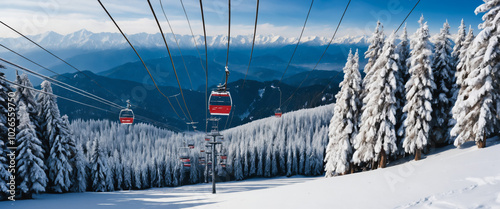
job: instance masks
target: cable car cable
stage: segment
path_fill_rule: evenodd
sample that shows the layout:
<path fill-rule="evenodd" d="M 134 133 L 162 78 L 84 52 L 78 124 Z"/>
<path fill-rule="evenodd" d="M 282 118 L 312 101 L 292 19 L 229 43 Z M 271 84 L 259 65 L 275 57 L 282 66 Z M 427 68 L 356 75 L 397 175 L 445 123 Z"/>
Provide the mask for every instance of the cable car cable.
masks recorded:
<path fill-rule="evenodd" d="M 241 89 L 243 89 L 249 70 L 253 55 L 254 48 L 256 35 L 257 24 L 258 18 L 259 4 L 259 0 L 257 0 L 256 10 L 256 14 L 253 35 L 252 47 L 251 50 L 250 57 L 246 72 Z"/>
<path fill-rule="evenodd" d="M 188 107 L 186 103 L 182 88 L 180 83 L 173 59 L 167 43 L 164 35 L 163 31 L 159 22 L 152 6 L 150 2 L 150 0 L 147 0 L 153 15 L 161 34 L 163 39 L 169 56 L 174 72 L 179 88 L 182 99 L 184 103 L 184 105 L 191 121 L 191 122 L 193 121 Z"/>
<path fill-rule="evenodd" d="M 229 56 L 230 42 L 231 20 L 231 0 L 228 0 L 228 26 L 227 45 L 226 62 L 226 66 L 225 71 L 226 69 L 226 74 L 225 79 L 226 77 L 225 84 L 225 88 L 227 91 L 227 83 L 228 71 L 227 73 L 228 68 Z M 230 112 L 226 119 L 226 122 L 224 128 L 225 129 L 227 125 L 229 120 L 229 115 L 232 113 Z"/>
<path fill-rule="evenodd" d="M 314 1 L 315 0 L 312 0 L 306 17 L 304 24 L 302 28 L 302 30 L 297 43 L 295 47 L 291 57 L 280 80 L 278 85 L 280 85 L 283 79 L 286 72 L 290 65 L 295 53 L 301 41 L 302 36 L 304 31 L 310 14 Z"/>
<path fill-rule="evenodd" d="M 163 7 L 162 2 L 163 1 L 159 0 L 162 11 L 165 18 L 167 22 L 172 34 L 175 41 L 180 55 L 184 66 L 190 83 L 191 89 L 192 91 L 193 89 L 193 87 L 190 75 L 183 56 L 179 45 L 178 39 L 177 39 L 172 27 Z"/>
<path fill-rule="evenodd" d="M 339 21 L 334 33 L 331 38 L 324 51 L 315 65 L 312 70 L 308 72 L 308 73 L 301 82 L 298 86 L 290 96 L 283 104 L 290 100 L 295 94 L 308 77 L 317 67 L 326 53 L 330 46 L 334 40 L 335 37 L 342 22 L 346 12 L 349 7 L 351 0 L 349 0 L 342 15 L 340 20 Z M 339 73 L 337 73 L 337 75 L 333 78 L 335 79 Z M 281 104 L 280 107 L 281 109 Z"/>
<path fill-rule="evenodd" d="M 400 28 L 410 15 L 419 3 L 421 1 L 419 0 L 417 2 L 408 14 L 403 21 L 396 30 L 395 33 L 397 33 Z"/>
<path fill-rule="evenodd" d="M 2 44 L 0 44 L 1 48 L 2 46 L 3 48 L 8 50 L 20 57 L 40 67 L 41 67 L 41 68 L 53 73 L 53 74 L 64 77 L 65 78 L 69 79 L 69 78 L 56 72 L 49 69 L 41 65 L 26 57 L 7 47 Z"/>
<path fill-rule="evenodd" d="M 13 85 L 17 85 L 16 86 L 25 88 L 41 93 L 53 96 L 69 101 L 79 104 L 89 107 L 101 110 L 106 112 L 110 112 L 112 111 L 107 110 L 91 105 L 81 102 L 75 100 L 60 96 L 56 95 L 52 93 L 45 92 L 41 90 L 36 89 L 32 87 L 27 86 L 19 84 L 16 83 L 0 77 L 0 81 L 1 80 L 5 81 Z"/>
<path fill-rule="evenodd" d="M 3 80 L 13 85 L 15 85 L 20 87 L 29 89 L 40 93 L 49 95 L 69 101 L 75 103 L 85 106 L 89 107 L 110 113 L 115 113 L 112 111 L 108 110 L 92 105 L 82 102 L 72 99 L 57 95 L 53 93 L 44 92 L 44 91 L 36 89 L 35 88 L 19 84 L 8 80 L 4 78 L 0 78 L 0 80 Z M 151 122 L 158 124 L 163 124 L 164 126 L 179 130 L 178 128 L 171 126 L 165 124 L 140 115 L 135 115 L 138 117 L 145 118 L 143 119 L 138 119 L 143 121 L 148 120 Z"/>
<path fill-rule="evenodd" d="M 182 120 L 182 119 L 177 112 L 173 106 L 171 102 L 167 96 L 160 90 L 153 77 L 142 58 L 140 56 L 137 51 L 133 46 L 121 29 L 117 24 L 100 0 L 98 0 L 98 1 L 107 14 L 123 36 L 134 51 L 142 63 L 144 67 L 148 73 L 155 86 L 157 90 L 162 96 L 166 98 L 169 104 L 178 118 Z"/>
<path fill-rule="evenodd" d="M 30 74 L 40 78 L 42 79 L 49 80 L 54 82 L 53 84 L 60 87 L 72 92 L 79 94 L 86 97 L 102 103 L 109 106 L 119 108 L 117 109 L 121 109 L 125 108 L 121 106 L 108 100 L 102 98 L 86 91 L 78 88 L 69 84 L 65 83 L 53 78 L 36 72 L 4 59 L 0 58 L 0 60 L 4 62 L 22 70 Z M 32 63 L 42 68 L 49 70 L 51 70 L 30 59 L 5 46 L 1 44 L 0 45 L 1 46 L 10 51 Z M 140 106 L 136 105 L 132 105 L 132 106 L 143 109 L 144 110 L 150 112 L 152 112 Z M 59 74 L 59 75 L 68 79 L 70 79 L 64 76 Z M 63 85 L 65 86 L 60 86 Z M 67 89 L 70 88 L 72 89 Z"/>
<path fill-rule="evenodd" d="M 52 78 L 36 72 L 26 68 L 19 65 L 6 60 L 0 57 L 0 61 L 2 61 L 35 76 L 42 79 L 53 81 L 53 84 L 67 90 L 81 95 L 94 100 L 102 103 L 119 109 L 125 108 L 117 104 L 104 99 L 93 94 L 87 92 L 78 88 L 65 83 Z"/>
<path fill-rule="evenodd" d="M 321 92 L 315 95 L 312 99 L 313 101 L 316 98 L 320 95 L 324 93 L 324 92 L 330 85 L 335 79 L 342 71 L 340 71 L 332 78 L 334 79 L 330 79 L 330 81 Z M 401 26 L 402 25 L 403 25 L 406 20 L 416 7 L 419 4 L 420 0 L 418 0 L 416 3 L 407 15 L 399 26 L 397 30 L 395 31 L 397 32 Z M 312 104 L 312 100 L 310 104 L 311 106 Z M 289 99 L 291 99 L 290 97 Z"/>
<path fill-rule="evenodd" d="M 40 45 L 29 38 L 2 21 L 0 21 L 1 25 L 2 24 L 16 33 L 29 41 L 45 51 L 53 56 L 63 62 L 67 65 L 71 67 L 84 75 L 91 80 L 97 85 L 103 89 L 107 91 L 111 94 L 112 94 L 118 98 L 118 97 L 108 90 L 99 84 L 99 83 L 89 76 L 82 71 L 77 68 L 66 61 L 58 56 L 54 54 Z"/>
<path fill-rule="evenodd" d="M 197 52 L 199 56 L 200 63 L 203 70 L 206 71 L 205 66 L 204 67 L 200 52 L 199 51 L 198 45 L 192 29 L 188 15 L 185 8 L 182 0 L 180 0 L 181 5 L 183 9 L 187 22 L 192 36 L 193 42 L 195 46 Z"/>
<path fill-rule="evenodd" d="M 205 110 L 206 116 L 206 123 L 205 132 L 209 131 L 208 130 L 208 55 L 207 48 L 206 29 L 204 16 L 202 0 L 199 0 L 200 4 L 200 6 L 202 21 L 204 36 L 205 54 L 205 69 L 206 79 L 206 83 L 205 88 L 206 86 L 205 95 L 205 102 L 206 106 Z"/>
<path fill-rule="evenodd" d="M 231 36 L 230 37 L 231 19 L 231 0 L 228 0 L 228 28 L 227 45 L 226 62 L 226 67 L 228 67 L 229 55 L 230 40 Z"/>

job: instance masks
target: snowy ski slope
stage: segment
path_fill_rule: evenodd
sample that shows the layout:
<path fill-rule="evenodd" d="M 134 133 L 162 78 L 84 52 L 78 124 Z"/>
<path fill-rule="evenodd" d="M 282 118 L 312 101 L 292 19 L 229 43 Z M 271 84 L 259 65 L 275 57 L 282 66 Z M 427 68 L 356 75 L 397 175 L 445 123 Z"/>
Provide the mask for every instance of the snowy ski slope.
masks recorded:
<path fill-rule="evenodd" d="M 500 138 L 493 138 L 488 140 L 486 149 L 478 150 L 474 144 L 469 142 L 459 149 L 452 146 L 433 150 L 419 162 L 412 161 L 408 162 L 409 158 L 391 164 L 388 168 L 331 178 L 315 177 L 311 178 L 297 176 L 289 178 L 283 177 L 266 179 L 259 178 L 242 181 L 218 183 L 218 194 L 212 196 L 210 184 L 201 184 L 170 188 L 157 188 L 139 191 L 125 191 L 102 193 L 89 192 L 85 193 L 51 194 L 35 195 L 35 200 L 25 200 L 13 202 L 7 201 L 0 202 L 0 208 L 69 208 L 73 209 L 88 208 L 256 208 L 420 208 L 500 208 L 500 159 L 498 155 L 500 151 Z"/>

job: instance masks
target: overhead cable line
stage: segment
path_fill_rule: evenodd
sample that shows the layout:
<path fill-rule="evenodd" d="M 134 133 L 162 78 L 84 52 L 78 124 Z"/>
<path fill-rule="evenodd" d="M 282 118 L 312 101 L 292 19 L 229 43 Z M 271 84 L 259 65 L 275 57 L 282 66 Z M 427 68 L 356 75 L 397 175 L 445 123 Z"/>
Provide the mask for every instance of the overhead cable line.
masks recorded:
<path fill-rule="evenodd" d="M 302 36 L 304 31 L 310 14 L 314 1 L 315 0 L 312 0 L 306 17 L 304 24 L 302 28 L 302 30 L 297 43 L 295 47 L 291 57 L 280 80 L 278 85 L 280 85 L 284 77 L 286 72 L 289 67 L 299 45 L 301 41 Z"/>
<path fill-rule="evenodd" d="M 329 83 L 326 85 L 324 89 L 313 97 L 313 100 L 319 96 L 320 95 L 324 93 L 324 92 L 331 84 L 335 79 L 342 71 L 340 71 L 332 78 L 334 79 L 330 79 Z M 395 32 L 396 33 L 405 22 L 409 16 L 413 11 L 419 3 L 421 1 L 419 0 L 418 0 L 411 10 L 409 12 L 397 29 Z M 311 101 L 310 105 L 312 105 L 312 101 Z"/>
<path fill-rule="evenodd" d="M 27 86 L 16 83 L 0 77 L 0 79 L 9 83 L 13 85 L 14 85 L 25 88 L 41 93 L 53 96 L 69 101 L 79 104 L 89 107 L 101 110 L 107 112 L 112 112 L 105 109 L 104 109 L 91 105 L 81 102 L 71 99 L 53 94 L 54 93 L 50 93 L 39 90 L 32 87 Z"/>
<path fill-rule="evenodd" d="M 253 55 L 255 41 L 256 35 L 257 24 L 258 18 L 259 4 L 259 0 L 257 0 L 256 10 L 256 14 L 254 27 L 253 36 L 252 46 L 251 50 L 250 57 L 246 72 L 241 89 L 243 89 L 248 74 L 252 59 Z"/>
<path fill-rule="evenodd" d="M 13 28 L 7 24 L 2 21 L 0 21 L 1 25 L 2 24 L 13 31 L 27 40 L 34 44 L 40 48 L 53 56 L 63 62 L 67 65 L 81 73 L 91 80 L 97 85 L 103 89 L 107 91 L 111 94 L 114 95 L 114 94 L 99 84 L 99 83 L 89 76 L 82 71 L 77 68 L 66 61 L 53 53 L 40 45 L 29 38 Z"/>
<path fill-rule="evenodd" d="M 400 28 L 410 15 L 419 3 L 421 1 L 419 0 L 417 2 L 408 14 L 404 19 L 395 32 L 396 34 Z"/>
<path fill-rule="evenodd" d="M 206 83 L 205 88 L 206 86 L 205 93 L 205 109 L 206 115 L 205 132 L 209 131 L 208 130 L 208 94 L 207 96 L 208 88 L 208 59 L 207 46 L 206 31 L 204 15 L 203 8 L 202 0 L 199 0 L 200 4 L 200 6 L 202 21 L 204 36 L 205 54 L 205 69 L 206 79 Z"/>
<path fill-rule="evenodd" d="M 42 79 L 52 81 L 54 85 L 56 85 L 62 88 L 75 93 L 79 94 L 83 96 L 94 100 L 113 107 L 120 109 L 126 108 L 114 103 L 107 100 L 90 93 L 85 91 L 78 88 L 52 78 L 36 72 L 9 61 L 2 58 L 0 58 L 0 61 L 2 61 L 6 63 L 22 70 Z"/>
<path fill-rule="evenodd" d="M 308 73 L 301 82 L 298 86 L 290 96 L 283 104 L 287 103 L 288 101 L 292 99 L 295 94 L 309 76 L 317 67 L 326 53 L 328 49 L 334 40 L 340 26 L 342 22 L 346 12 L 349 7 L 351 0 L 349 0 L 339 21 L 334 33 L 331 38 L 324 51 L 315 65 L 312 70 L 308 72 Z M 335 79 L 339 73 L 337 73 L 337 75 L 333 78 Z"/>
<path fill-rule="evenodd" d="M 161 34 L 165 44 L 172 66 L 179 88 L 181 96 L 185 106 L 187 112 L 192 123 L 193 120 L 190 113 L 189 109 L 185 100 L 185 98 L 183 92 L 178 76 L 173 59 L 164 35 L 163 31 L 159 22 L 152 6 L 150 0 L 147 0 L 153 15 Z"/>
<path fill-rule="evenodd" d="M 140 56 L 137 51 L 133 46 L 129 40 L 118 25 L 117 24 L 100 0 L 98 0 L 98 1 L 102 7 L 114 24 L 118 29 L 127 42 L 134 51 L 142 63 L 144 67 L 148 73 L 153 83 L 157 90 L 162 96 L 166 98 L 169 104 L 178 118 L 182 120 L 182 119 L 177 112 L 173 106 L 169 98 L 160 90 L 153 77 L 146 65 L 144 61 Z"/>
<path fill-rule="evenodd" d="M 24 56 L 9 48 L 2 44 L 0 44 L 0 46 L 10 51 L 20 57 L 40 67 L 50 72 L 51 72 L 56 75 L 61 76 L 65 78 L 69 79 L 69 78 L 58 73 L 43 66 Z"/>
<path fill-rule="evenodd" d="M 32 87 L 27 86 L 10 81 L 4 78 L 0 78 L 0 80 L 2 80 L 16 86 L 24 88 L 29 89 L 36 92 L 49 95 L 52 96 L 78 104 L 92 108 L 103 111 L 109 113 L 116 113 L 99 107 L 81 102 L 68 98 L 51 93 L 36 89 Z M 178 128 L 171 126 L 165 124 L 151 119 L 146 117 L 142 116 L 136 114 L 137 119 L 145 122 L 148 121 L 154 124 L 159 124 L 166 127 L 173 129 L 179 130 Z"/>
<path fill-rule="evenodd" d="M 187 22 L 192 36 L 193 42 L 194 44 L 199 57 L 198 57 L 200 61 L 201 66 L 204 71 L 206 71 L 206 70 L 203 64 L 200 52 L 199 51 L 198 45 L 194 34 L 191 26 L 190 21 L 182 0 L 180 0 L 180 2 L 182 6 Z"/>
<path fill-rule="evenodd" d="M 228 67 L 229 57 L 230 41 L 231 21 L 231 0 L 228 0 L 228 27 L 227 44 L 227 49 L 226 60 L 226 64 L 225 68 L 227 72 Z M 226 129 L 229 119 L 229 114 L 226 119 L 226 123 L 225 124 L 224 129 Z M 225 82 L 226 90 L 227 88 L 227 76 L 228 74 L 226 72 L 226 78 Z"/>
<path fill-rule="evenodd" d="M 231 0 L 228 0 L 228 30 L 227 43 L 226 64 L 226 68 L 228 67 L 229 55 L 230 41 L 231 35 L 230 37 L 231 25 Z"/>
<path fill-rule="evenodd" d="M 181 51 L 180 46 L 172 27 L 163 7 L 162 2 L 163 1 L 159 0 L 162 11 L 165 18 L 167 22 L 173 36 L 175 41 L 180 55 L 186 71 L 191 87 L 191 90 L 193 90 L 193 87 L 191 78 L 183 56 Z"/>
<path fill-rule="evenodd" d="M 81 92 L 81 93 L 76 92 L 74 93 L 83 94 L 87 94 L 87 96 L 85 95 L 81 95 L 92 99 L 97 100 L 95 101 L 101 100 L 105 101 L 107 103 L 111 103 L 116 106 L 121 108 L 125 108 L 115 103 L 111 102 L 108 100 L 104 99 L 86 91 L 60 81 L 56 79 L 54 79 L 48 76 L 41 74 L 18 65 L 8 61 L 4 59 L 2 59 L 3 61 L 12 65 L 22 70 L 38 77 L 42 79 L 49 80 L 60 83 L 63 85 Z M 48 71 L 53 72 L 52 70 L 48 69 L 47 67 L 43 66 L 36 62 L 11 49 L 1 44 L 0 45 L 0 46 L 23 58 L 24 59 Z M 136 105 L 131 105 L 134 107 L 142 109 L 146 111 L 151 112 L 151 111 L 146 109 L 143 107 Z M 56 74 L 59 76 L 63 77 L 70 80 L 71 79 L 67 77 L 58 73 L 54 72 Z M 62 88 L 65 88 L 55 83 L 54 84 Z M 95 98 L 90 98 L 93 97 Z"/>

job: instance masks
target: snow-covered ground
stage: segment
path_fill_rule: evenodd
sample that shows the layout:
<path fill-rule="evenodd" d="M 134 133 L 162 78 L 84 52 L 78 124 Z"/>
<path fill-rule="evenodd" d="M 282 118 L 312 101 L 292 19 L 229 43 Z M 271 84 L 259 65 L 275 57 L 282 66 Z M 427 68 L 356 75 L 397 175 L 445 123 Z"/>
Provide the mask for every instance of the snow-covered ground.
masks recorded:
<path fill-rule="evenodd" d="M 102 193 L 86 192 L 88 193 L 47 194 L 35 195 L 35 199 L 10 202 L 4 201 L 0 203 L 0 208 L 35 208 L 39 209 L 66 208 L 74 209 L 85 208 L 243 208 L 363 208 L 500 208 L 500 138 L 488 139 L 487 148 L 479 150 L 470 142 L 466 143 L 462 148 L 458 149 L 451 146 L 434 150 L 422 160 L 417 162 L 396 162 L 388 168 L 331 178 L 315 177 L 284 177 L 269 179 L 254 179 L 236 182 L 218 183 L 218 195 L 211 194 L 211 184 L 192 185 L 174 188 L 158 188 L 139 191 L 125 191 Z"/>

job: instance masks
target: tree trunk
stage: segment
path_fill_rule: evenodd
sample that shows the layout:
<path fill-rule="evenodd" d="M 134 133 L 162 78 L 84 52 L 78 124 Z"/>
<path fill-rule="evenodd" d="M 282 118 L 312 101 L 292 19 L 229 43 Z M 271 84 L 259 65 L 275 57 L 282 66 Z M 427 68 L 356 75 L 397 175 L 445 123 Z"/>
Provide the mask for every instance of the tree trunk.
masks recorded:
<path fill-rule="evenodd" d="M 377 169 L 377 167 L 378 165 L 376 160 L 374 159 L 372 159 L 371 166 L 371 170 L 373 170 Z"/>
<path fill-rule="evenodd" d="M 486 146 L 486 133 L 485 135 L 484 133 L 483 140 L 477 142 L 478 148 L 485 148 Z"/>
<path fill-rule="evenodd" d="M 353 174 L 355 169 L 354 170 L 355 165 L 351 162 L 349 163 L 350 173 Z"/>
<path fill-rule="evenodd" d="M 421 149 L 417 149 L 415 153 L 415 159 L 413 160 L 417 161 L 421 159 Z"/>
<path fill-rule="evenodd" d="M 387 157 L 386 153 L 383 148 L 382 146 L 380 153 L 379 169 L 380 168 L 385 168 L 386 166 L 387 161 Z"/>

